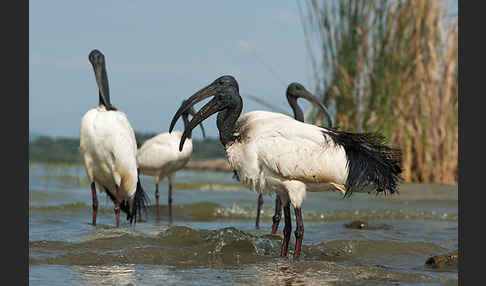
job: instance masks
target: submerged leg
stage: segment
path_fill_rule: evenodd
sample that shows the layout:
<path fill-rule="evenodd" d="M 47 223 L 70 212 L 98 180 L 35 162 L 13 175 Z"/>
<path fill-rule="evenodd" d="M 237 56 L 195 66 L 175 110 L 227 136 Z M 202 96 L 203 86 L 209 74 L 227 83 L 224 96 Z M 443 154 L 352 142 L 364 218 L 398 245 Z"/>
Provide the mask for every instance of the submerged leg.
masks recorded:
<path fill-rule="evenodd" d="M 288 245 L 290 240 L 291 232 L 291 226 L 290 205 L 290 201 L 287 201 L 285 205 L 284 206 L 284 216 L 285 224 L 283 232 L 284 236 L 282 243 L 281 250 L 281 256 L 283 257 L 287 255 Z"/>
<path fill-rule="evenodd" d="M 160 216 L 159 199 L 159 191 L 158 184 L 159 186 L 158 182 L 156 182 L 155 189 L 156 208 L 156 210 L 157 220 Z"/>
<path fill-rule="evenodd" d="M 98 201 L 96 191 L 95 182 L 93 182 L 91 183 L 92 201 L 92 210 L 93 208 L 92 217 L 92 225 L 96 226 L 96 221 L 98 206 Z"/>
<path fill-rule="evenodd" d="M 294 254 L 293 256 L 295 260 L 298 260 L 300 256 L 304 231 L 303 221 L 302 216 L 301 208 L 294 208 L 296 219 L 296 225 L 295 236 L 296 240 Z"/>
<path fill-rule="evenodd" d="M 275 203 L 275 213 L 273 217 L 272 218 L 273 222 L 272 229 L 272 234 L 276 234 L 276 233 L 278 229 L 281 218 L 282 212 L 281 204 L 282 205 L 280 197 L 279 197 L 277 193 Z"/>
<path fill-rule="evenodd" d="M 116 227 L 118 228 L 120 225 L 120 205 L 119 190 L 119 186 L 115 185 L 116 190 L 116 194 L 115 209 L 114 208 L 116 219 Z"/>
<path fill-rule="evenodd" d="M 172 212 L 172 191 L 173 175 L 169 175 L 168 177 L 169 183 L 168 196 L 168 200 L 169 218 L 169 222 L 171 225 L 173 221 Z"/>
<path fill-rule="evenodd" d="M 261 209 L 262 206 L 264 201 L 263 200 L 263 195 L 259 193 L 257 205 L 257 210 L 256 223 L 255 225 L 256 229 L 259 229 L 259 225 Z"/>

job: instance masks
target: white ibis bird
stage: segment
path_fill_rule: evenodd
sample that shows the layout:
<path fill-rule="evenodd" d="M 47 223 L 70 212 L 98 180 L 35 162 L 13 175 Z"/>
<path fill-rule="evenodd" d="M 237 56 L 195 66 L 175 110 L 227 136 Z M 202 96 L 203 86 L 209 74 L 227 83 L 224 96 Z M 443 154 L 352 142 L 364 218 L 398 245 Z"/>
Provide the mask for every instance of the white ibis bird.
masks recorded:
<path fill-rule="evenodd" d="M 99 91 L 99 106 L 86 112 L 81 121 L 80 136 L 80 152 L 83 159 L 87 175 L 91 185 L 93 207 L 92 224 L 96 226 L 96 219 L 98 207 L 95 182 L 100 192 L 105 191 L 115 205 L 116 226 L 119 227 L 120 210 L 126 213 L 130 224 L 137 219 L 137 212 L 140 216 L 142 208 L 144 211 L 146 204 L 146 197 L 139 180 L 136 159 L 137 146 L 134 132 L 125 114 L 112 105 L 110 101 L 108 81 L 105 64 L 105 57 L 100 51 L 95 49 L 89 53 L 89 60 L 93 67 Z"/>
<path fill-rule="evenodd" d="M 159 191 L 158 186 L 160 181 L 167 177 L 169 182 L 168 189 L 168 198 L 169 220 L 172 223 L 172 192 L 174 176 L 175 172 L 183 168 L 191 158 L 193 147 L 191 137 L 191 133 L 188 134 L 188 139 L 181 153 L 178 148 L 182 136 L 182 132 L 178 131 L 170 133 L 162 133 L 151 138 L 144 142 L 137 152 L 137 162 L 140 173 L 153 176 L 155 181 L 155 193 L 157 212 L 157 218 L 160 214 L 159 207 Z M 190 108 L 182 114 L 185 127 L 189 123 L 188 114 L 195 115 L 194 109 Z M 202 123 L 200 125 L 204 138 L 205 132 Z"/>
<path fill-rule="evenodd" d="M 384 137 L 377 134 L 367 133 L 356 134 L 316 126 L 298 121 L 286 115 L 263 111 L 248 112 L 240 118 L 243 103 L 239 91 L 238 84 L 234 77 L 227 75 L 219 78 L 190 97 L 177 111 L 172 120 L 169 132 L 183 112 L 201 100 L 212 96 L 214 97 L 199 110 L 186 127 L 180 142 L 179 150 L 182 150 L 186 137 L 195 126 L 213 114 L 217 113 L 217 128 L 229 162 L 241 182 L 251 189 L 264 194 L 278 193 L 284 207 L 284 236 L 281 248 L 281 256 L 286 256 L 291 233 L 290 202 L 293 205 L 297 224 L 295 234 L 296 239 L 293 257 L 297 260 L 300 256 L 304 231 L 301 208 L 307 191 L 323 191 L 335 184 L 345 185 L 346 196 L 364 188 L 372 187 L 378 192 L 394 193 L 398 191 L 398 184 L 401 177 L 401 151 L 384 145 Z"/>
<path fill-rule="evenodd" d="M 332 127 L 333 125 L 332 119 L 326 107 L 314 96 L 310 92 L 306 90 L 304 86 L 296 82 L 292 82 L 294 83 L 289 84 L 286 91 L 286 97 L 289 104 L 293 111 L 294 116 L 295 120 L 299 121 L 304 122 L 304 115 L 302 110 L 296 101 L 300 98 L 306 99 L 317 106 L 326 117 L 327 125 L 328 127 Z M 272 234 L 275 234 L 277 232 L 282 213 L 281 212 L 281 202 L 279 196 L 276 196 L 275 205 L 275 213 L 272 219 L 273 223 L 272 228 Z M 263 205 L 263 195 L 261 192 L 258 197 L 256 221 L 255 226 L 258 230 L 259 228 L 260 213 Z"/>

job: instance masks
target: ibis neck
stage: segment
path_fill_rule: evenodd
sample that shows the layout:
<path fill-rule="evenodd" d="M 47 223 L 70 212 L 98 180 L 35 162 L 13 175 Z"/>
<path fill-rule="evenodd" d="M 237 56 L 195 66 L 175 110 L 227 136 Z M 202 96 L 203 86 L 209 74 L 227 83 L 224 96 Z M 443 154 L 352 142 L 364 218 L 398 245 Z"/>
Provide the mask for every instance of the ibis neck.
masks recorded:
<path fill-rule="evenodd" d="M 104 64 L 99 68 L 94 68 L 98 86 L 99 90 L 99 105 L 101 105 L 105 106 L 106 110 L 118 110 L 111 104 L 109 90 L 109 86 L 107 74 Z"/>
<path fill-rule="evenodd" d="M 237 137 L 234 135 L 236 126 L 236 122 L 241 114 L 242 110 L 242 104 L 243 106 L 242 100 L 240 96 L 236 96 L 236 104 L 232 107 L 223 110 L 218 113 L 217 120 L 217 126 L 219 131 L 221 143 L 225 146 L 230 143 L 235 141 Z"/>
<path fill-rule="evenodd" d="M 290 101 L 289 102 L 294 114 L 294 118 L 299 121 L 304 122 L 304 115 L 302 110 L 298 104 L 296 99 Z"/>
<path fill-rule="evenodd" d="M 106 96 L 106 100 L 101 94 L 101 92 L 99 92 L 99 106 L 104 106 L 106 110 L 111 110 L 116 111 L 117 109 L 116 107 L 112 105 L 110 101 L 109 96 L 108 94 L 104 95 Z"/>
<path fill-rule="evenodd" d="M 101 94 L 101 92 L 99 92 L 99 105 L 101 105 L 105 106 L 105 107 L 108 111 L 108 106 L 109 108 L 108 104 L 106 104 Z"/>

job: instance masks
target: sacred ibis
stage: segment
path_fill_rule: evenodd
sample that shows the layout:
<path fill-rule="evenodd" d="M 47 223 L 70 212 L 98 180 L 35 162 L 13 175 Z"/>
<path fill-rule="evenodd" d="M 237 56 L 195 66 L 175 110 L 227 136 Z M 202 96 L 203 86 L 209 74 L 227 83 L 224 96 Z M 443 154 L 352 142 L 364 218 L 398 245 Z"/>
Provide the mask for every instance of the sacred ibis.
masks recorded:
<path fill-rule="evenodd" d="M 345 196 L 349 196 L 354 192 L 371 186 L 378 192 L 394 193 L 398 191 L 398 184 L 401 177 L 401 151 L 384 145 L 384 137 L 378 134 L 366 133 L 350 133 L 304 123 L 282 114 L 265 111 L 256 111 L 248 112 L 240 118 L 243 103 L 239 91 L 238 84 L 234 77 L 227 75 L 219 78 L 190 97 L 177 111 L 172 120 L 169 132 L 173 129 L 175 123 L 182 113 L 201 100 L 213 96 L 211 100 L 202 107 L 192 119 L 182 135 L 179 148 L 181 151 L 188 135 L 195 126 L 213 114 L 217 113 L 217 125 L 221 142 L 224 147 L 228 161 L 242 183 L 251 189 L 264 194 L 277 193 L 283 203 L 285 224 L 283 232 L 284 236 L 281 248 L 281 256 L 286 256 L 291 233 L 290 202 L 293 205 L 297 223 L 295 234 L 296 240 L 293 258 L 297 260 L 300 256 L 304 231 L 301 208 L 307 191 L 323 191 L 327 188 L 334 188 L 333 184 L 345 185 Z"/>
<path fill-rule="evenodd" d="M 134 132 L 125 114 L 112 105 L 110 101 L 108 81 L 105 64 L 105 57 L 100 51 L 95 49 L 89 53 L 89 60 L 93 67 L 99 91 L 99 106 L 90 110 L 82 117 L 80 132 L 80 151 L 88 178 L 91 183 L 92 199 L 92 224 L 96 226 L 96 219 L 98 207 L 95 182 L 100 192 L 105 191 L 115 205 L 116 227 L 119 227 L 120 210 L 127 214 L 127 220 L 136 223 L 137 215 L 141 215 L 141 211 L 146 205 L 146 197 L 139 180 L 136 159 L 137 146 Z"/>
<path fill-rule="evenodd" d="M 304 114 L 297 102 L 298 98 L 303 98 L 313 103 L 325 114 L 327 123 L 327 127 L 332 127 L 333 125 L 332 119 L 326 107 L 314 96 L 310 92 L 306 90 L 304 86 L 296 82 L 292 82 L 294 83 L 289 84 L 286 91 L 286 97 L 289 104 L 293 111 L 294 117 L 298 121 L 304 122 Z M 272 234 L 275 234 L 277 232 L 282 213 L 281 210 L 281 202 L 279 196 L 276 195 L 275 204 L 275 213 L 272 219 L 273 223 L 272 228 Z M 259 229 L 260 214 L 263 203 L 263 195 L 261 192 L 258 196 L 257 205 L 257 213 L 255 227 Z"/>
<path fill-rule="evenodd" d="M 172 222 L 172 191 L 174 176 L 175 172 L 183 168 L 191 158 L 193 149 L 191 137 L 191 133 L 188 134 L 188 139 L 181 153 L 178 148 L 183 132 L 177 131 L 170 133 L 162 133 L 151 138 L 144 142 L 137 152 L 137 162 L 140 173 L 153 176 L 155 181 L 155 194 L 157 213 L 158 218 L 160 214 L 159 207 L 159 191 L 158 186 L 160 181 L 167 177 L 169 182 L 168 189 L 168 197 L 169 221 Z M 194 108 L 190 108 L 182 114 L 185 127 L 189 123 L 188 114 L 195 115 Z M 205 138 L 205 132 L 202 123 L 200 124 L 203 136 Z"/>

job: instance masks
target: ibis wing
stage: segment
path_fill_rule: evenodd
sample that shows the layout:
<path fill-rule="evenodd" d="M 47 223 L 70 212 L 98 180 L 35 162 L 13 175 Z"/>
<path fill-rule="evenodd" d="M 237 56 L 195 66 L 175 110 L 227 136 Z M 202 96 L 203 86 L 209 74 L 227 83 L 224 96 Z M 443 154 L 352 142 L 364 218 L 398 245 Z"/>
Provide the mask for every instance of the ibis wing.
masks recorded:
<path fill-rule="evenodd" d="M 116 118 L 117 122 L 121 127 L 118 129 L 123 130 L 124 134 L 122 135 L 127 138 L 125 139 L 127 140 L 130 147 L 135 153 L 137 149 L 137 146 L 135 134 L 133 129 L 131 126 L 125 113 L 122 112 L 118 112 Z"/>
<path fill-rule="evenodd" d="M 279 120 L 272 123 L 265 123 L 268 125 L 261 128 L 267 132 L 262 132 L 254 141 L 258 155 L 259 164 L 282 178 L 290 180 L 299 180 L 308 183 L 333 183 L 343 184 L 347 175 L 346 156 L 345 151 L 341 146 L 334 144 L 331 138 L 324 133 L 322 128 L 294 120 Z"/>

